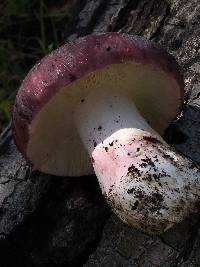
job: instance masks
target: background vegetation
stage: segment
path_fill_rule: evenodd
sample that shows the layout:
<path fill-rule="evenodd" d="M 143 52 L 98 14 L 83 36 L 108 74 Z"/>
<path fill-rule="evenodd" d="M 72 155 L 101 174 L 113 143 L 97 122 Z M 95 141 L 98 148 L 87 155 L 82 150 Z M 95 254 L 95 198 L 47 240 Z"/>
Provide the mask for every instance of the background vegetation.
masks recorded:
<path fill-rule="evenodd" d="M 51 0 L 16 0 L 0 0 L 0 133 L 10 119 L 11 115 L 10 111 L 15 97 L 16 92 L 21 82 L 30 68 L 34 65 L 37 60 L 58 46 L 64 38 L 63 34 L 69 30 L 70 25 L 69 25 L 71 10 L 71 0 L 59 0 L 55 1 Z"/>

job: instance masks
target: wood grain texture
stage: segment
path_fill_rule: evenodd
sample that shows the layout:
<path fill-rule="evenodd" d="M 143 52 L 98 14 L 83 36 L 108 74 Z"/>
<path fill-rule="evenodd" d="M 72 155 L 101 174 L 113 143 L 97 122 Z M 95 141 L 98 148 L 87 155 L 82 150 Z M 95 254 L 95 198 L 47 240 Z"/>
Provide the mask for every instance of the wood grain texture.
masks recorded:
<path fill-rule="evenodd" d="M 21 156 L 13 143 L 11 131 L 9 126 L 0 137 L 0 246 L 1 266 L 64 266 L 95 266 L 174 267 L 194 267 L 200 266 L 200 225 L 198 216 L 189 218 L 160 237 L 150 237 L 121 223 L 113 214 L 109 215 L 107 207 L 101 196 L 94 176 L 76 179 L 47 176 L 32 170 L 30 165 Z M 185 80 L 185 103 L 182 114 L 171 126 L 166 133 L 166 140 L 173 145 L 182 153 L 200 163 L 200 37 L 200 0 L 133 0 L 95 0 L 75 1 L 76 8 L 72 31 L 66 35 L 66 40 L 72 40 L 77 37 L 93 32 L 117 31 L 140 35 L 159 43 L 175 56 L 182 68 Z"/>

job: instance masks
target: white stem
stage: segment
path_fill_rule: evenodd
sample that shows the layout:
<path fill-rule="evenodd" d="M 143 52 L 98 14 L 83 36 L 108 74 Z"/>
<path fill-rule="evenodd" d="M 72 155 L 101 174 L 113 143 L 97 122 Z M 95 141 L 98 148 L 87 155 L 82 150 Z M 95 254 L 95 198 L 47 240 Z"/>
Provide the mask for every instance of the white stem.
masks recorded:
<path fill-rule="evenodd" d="M 99 144 L 103 142 L 113 134 L 122 129 L 127 129 L 127 132 L 141 130 L 146 131 L 159 136 L 160 141 L 162 139 L 149 125 L 140 114 L 132 101 L 124 97 L 94 92 L 96 93 L 91 94 L 82 101 L 76 111 L 75 115 L 76 125 L 83 143 L 85 147 L 91 155 L 95 147 Z"/>
<path fill-rule="evenodd" d="M 105 93 L 95 92 L 87 97 L 78 107 L 75 116 L 76 125 L 81 138 L 93 161 L 93 165 L 104 195 L 116 214 L 125 222 L 151 234 L 160 233 L 164 231 L 187 216 L 192 212 L 196 212 L 196 205 L 200 198 L 200 184 L 199 180 L 200 174 L 200 168 L 186 158 L 176 153 L 172 148 L 167 145 L 157 132 L 153 130 L 140 114 L 132 100 L 119 96 L 112 96 Z"/>

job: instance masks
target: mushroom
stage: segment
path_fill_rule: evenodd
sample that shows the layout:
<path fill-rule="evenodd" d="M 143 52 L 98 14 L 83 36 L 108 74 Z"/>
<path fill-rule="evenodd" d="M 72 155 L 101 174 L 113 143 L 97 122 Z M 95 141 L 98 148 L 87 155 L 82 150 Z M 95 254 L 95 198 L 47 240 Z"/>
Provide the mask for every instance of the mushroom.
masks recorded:
<path fill-rule="evenodd" d="M 95 173 L 97 177 L 104 196 L 109 204 L 122 221 L 149 234 L 160 234 L 185 218 L 191 213 L 196 212 L 200 194 L 199 185 L 200 169 L 194 162 L 179 154 L 163 140 L 162 135 L 169 124 L 177 115 L 183 102 L 183 81 L 174 58 L 156 44 L 138 37 L 125 34 L 113 33 L 100 33 L 86 36 L 64 45 L 45 57 L 29 72 L 18 91 L 13 109 L 12 124 L 14 137 L 16 144 L 25 157 L 31 161 L 34 168 L 46 173 L 63 176 L 79 176 Z"/>

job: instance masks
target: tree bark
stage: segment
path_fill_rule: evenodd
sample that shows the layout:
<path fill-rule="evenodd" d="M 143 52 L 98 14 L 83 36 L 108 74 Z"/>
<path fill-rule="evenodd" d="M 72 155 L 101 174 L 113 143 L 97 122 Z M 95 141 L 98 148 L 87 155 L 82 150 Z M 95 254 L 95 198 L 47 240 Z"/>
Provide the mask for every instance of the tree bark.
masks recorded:
<path fill-rule="evenodd" d="M 14 145 L 10 125 L 0 136 L 0 252 L 0 266 L 84 266 L 135 266 L 154 267 L 158 266 L 167 267 L 191 267 L 200 266 L 200 227 L 199 216 L 192 216 L 172 229 L 159 237 L 151 237 L 125 225 L 111 213 L 100 193 L 95 176 L 81 178 L 55 177 L 32 171 L 30 164 L 25 161 Z M 80 0 L 74 2 L 75 15 L 71 32 L 66 35 L 66 40 L 72 40 L 77 37 L 93 32 L 112 31 L 117 31 L 140 35 L 159 43 L 175 56 L 182 68 L 185 81 L 185 102 L 182 114 L 167 130 L 165 137 L 168 142 L 175 146 L 177 150 L 200 163 L 200 32 L 200 0 L 118 0 Z"/>

